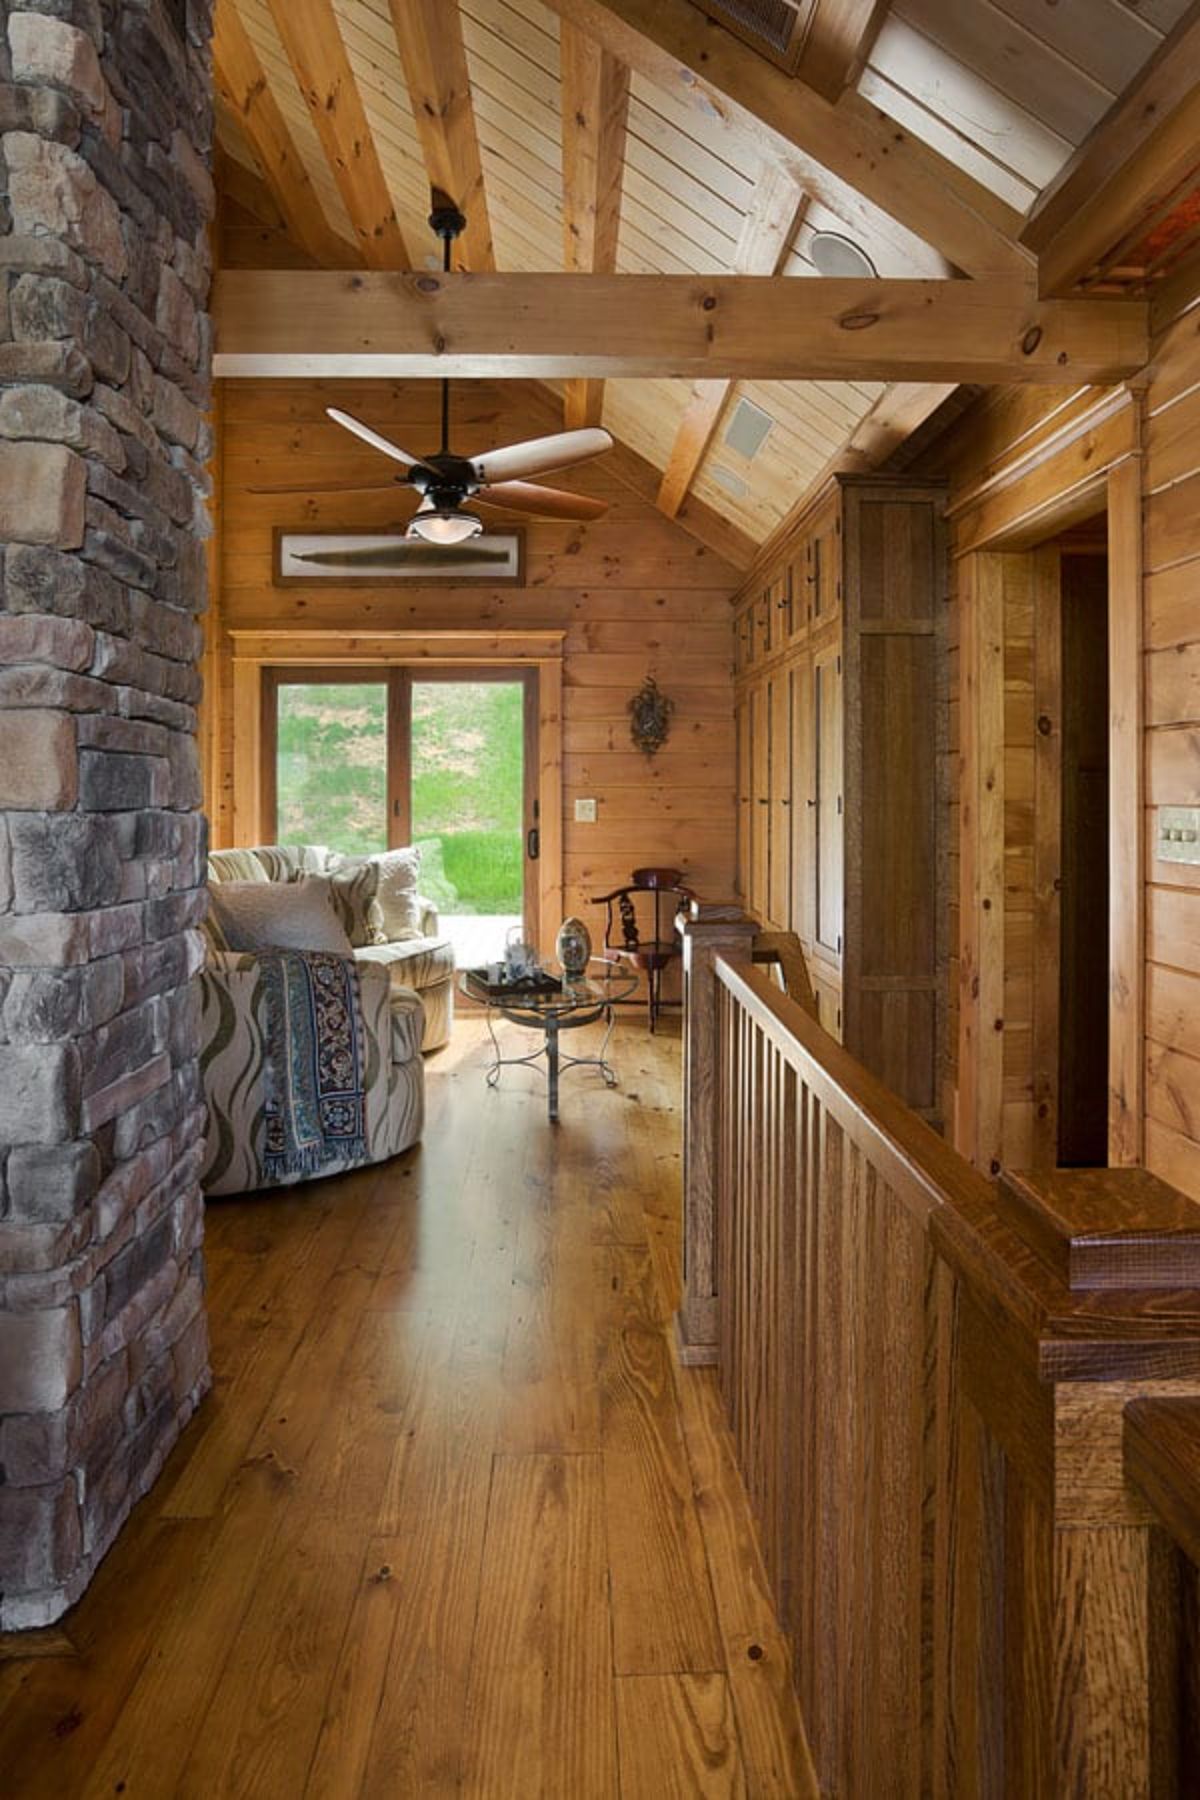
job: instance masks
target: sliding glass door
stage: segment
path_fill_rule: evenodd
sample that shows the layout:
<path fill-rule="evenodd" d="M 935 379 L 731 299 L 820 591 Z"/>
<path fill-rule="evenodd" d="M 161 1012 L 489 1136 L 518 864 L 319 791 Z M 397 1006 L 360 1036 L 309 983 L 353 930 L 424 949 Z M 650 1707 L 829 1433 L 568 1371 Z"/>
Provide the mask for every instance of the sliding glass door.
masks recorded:
<path fill-rule="evenodd" d="M 461 967 L 497 959 L 512 928 L 535 935 L 533 862 L 537 856 L 536 674 L 528 670 L 457 669 L 445 670 L 270 670 L 264 694 L 266 758 L 263 817 L 276 823 L 276 841 L 318 843 L 354 856 L 412 842 L 422 851 L 421 891 L 436 904 Z"/>
<path fill-rule="evenodd" d="M 461 965 L 475 966 L 500 957 L 509 930 L 524 925 L 526 827 L 525 762 L 525 687 L 522 679 L 468 680 L 456 677 L 443 680 L 412 679 L 409 723 L 412 839 L 421 846 L 423 890 L 437 903 Z"/>
<path fill-rule="evenodd" d="M 389 846 L 388 743 L 388 680 L 349 680 L 330 681 L 280 680 L 276 690 L 275 816 L 277 842 L 323 844 L 354 856 L 382 851 Z"/>

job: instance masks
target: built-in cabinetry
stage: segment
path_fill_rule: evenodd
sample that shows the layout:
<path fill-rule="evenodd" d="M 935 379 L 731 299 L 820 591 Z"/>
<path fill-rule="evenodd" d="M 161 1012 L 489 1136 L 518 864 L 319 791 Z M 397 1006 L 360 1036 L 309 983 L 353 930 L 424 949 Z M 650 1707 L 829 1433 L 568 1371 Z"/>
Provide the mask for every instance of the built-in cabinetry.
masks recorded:
<path fill-rule="evenodd" d="M 913 1107 L 936 1118 L 944 1008 L 946 675 L 944 638 L 946 571 L 942 488 L 879 478 L 842 477 L 832 482 L 781 550 L 779 560 L 760 573 L 736 604 L 738 883 L 743 904 L 767 927 L 794 930 L 804 945 L 823 1024 Z"/>

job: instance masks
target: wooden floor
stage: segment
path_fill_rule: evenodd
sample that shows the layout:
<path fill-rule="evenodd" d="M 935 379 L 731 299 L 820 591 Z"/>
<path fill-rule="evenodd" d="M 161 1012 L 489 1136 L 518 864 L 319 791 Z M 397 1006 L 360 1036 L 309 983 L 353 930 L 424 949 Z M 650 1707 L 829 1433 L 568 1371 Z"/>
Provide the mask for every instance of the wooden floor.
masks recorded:
<path fill-rule="evenodd" d="M 639 1019 L 620 1023 L 614 1049 L 622 1087 L 608 1093 L 589 1070 L 564 1073 L 561 1123 L 548 1126 L 541 1074 L 507 1069 L 498 1092 L 485 1090 L 483 1028 L 470 1019 L 427 1065 L 429 1113 L 424 1145 L 387 1165 L 272 1197 L 212 1203 L 207 1238 L 216 1387 L 84 1599 L 59 1629 L 5 1648 L 0 1663 L 0 1790 L 7 1796 L 426 1795 L 548 1796 L 807 1795 L 814 1790 L 786 1665 L 709 1372 L 676 1367 L 668 1325 L 679 1287 L 678 1022 L 651 1040 Z"/>

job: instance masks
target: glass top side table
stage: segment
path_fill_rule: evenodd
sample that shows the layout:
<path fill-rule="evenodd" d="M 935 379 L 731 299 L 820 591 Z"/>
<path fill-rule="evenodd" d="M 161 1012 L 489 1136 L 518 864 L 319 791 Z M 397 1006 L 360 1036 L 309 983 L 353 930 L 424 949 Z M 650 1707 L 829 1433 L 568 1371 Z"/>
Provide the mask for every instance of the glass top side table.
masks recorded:
<path fill-rule="evenodd" d="M 605 1058 L 614 1025 L 613 1004 L 632 995 L 637 986 L 637 975 L 604 958 L 593 958 L 584 977 L 564 978 L 561 991 L 502 994 L 494 992 L 471 970 L 460 975 L 460 989 L 466 996 L 484 1005 L 494 1057 L 486 1078 L 489 1086 L 497 1086 L 502 1066 L 524 1064 L 537 1067 L 545 1056 L 548 1079 L 548 1109 L 551 1122 L 558 1119 L 558 1087 L 560 1070 L 578 1066 L 598 1067 L 607 1086 L 616 1086 L 617 1075 Z M 544 1033 L 542 1047 L 524 1056 L 502 1056 L 494 1025 L 495 1017 Z M 606 1028 L 598 1056 L 576 1057 L 559 1052 L 559 1034 L 604 1019 Z"/>

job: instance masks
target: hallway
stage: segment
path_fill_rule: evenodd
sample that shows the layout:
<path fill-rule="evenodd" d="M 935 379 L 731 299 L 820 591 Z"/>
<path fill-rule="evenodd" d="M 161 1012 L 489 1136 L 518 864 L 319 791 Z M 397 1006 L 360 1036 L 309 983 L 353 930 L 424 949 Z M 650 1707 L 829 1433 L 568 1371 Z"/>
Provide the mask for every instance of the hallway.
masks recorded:
<path fill-rule="evenodd" d="M 548 1128 L 541 1075 L 508 1069 L 497 1093 L 484 1089 L 484 1028 L 469 1018 L 428 1066 L 429 1117 L 422 1147 L 388 1165 L 278 1196 L 210 1205 L 207 1244 L 216 1387 L 80 1605 L 57 1629 L 6 1646 L 14 1660 L 0 1660 L 0 1763 L 10 1795 L 244 1796 L 465 1794 L 522 1796 L 804 1795 L 811 1791 L 799 1721 L 710 1372 L 676 1367 L 669 1322 L 678 1287 L 678 1040 L 674 1023 L 654 1041 L 630 1017 L 614 1039 L 622 1087 L 609 1093 L 580 1071 L 564 1077 L 561 1125 Z"/>

